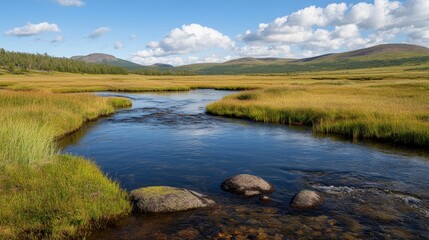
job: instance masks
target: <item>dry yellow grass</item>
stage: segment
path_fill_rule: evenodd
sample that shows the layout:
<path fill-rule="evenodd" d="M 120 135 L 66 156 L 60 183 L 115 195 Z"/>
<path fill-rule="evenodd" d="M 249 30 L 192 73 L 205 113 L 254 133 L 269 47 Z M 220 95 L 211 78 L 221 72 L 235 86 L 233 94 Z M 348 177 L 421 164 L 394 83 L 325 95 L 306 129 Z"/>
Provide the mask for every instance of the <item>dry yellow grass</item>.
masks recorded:
<path fill-rule="evenodd" d="M 29 91 L 33 90 L 59 92 L 83 92 L 106 91 L 173 91 L 188 90 L 198 88 L 207 88 L 236 90 L 287 86 L 295 84 L 330 83 L 337 83 L 351 80 L 354 82 L 364 82 L 380 80 L 387 80 L 379 83 L 393 83 L 399 81 L 415 81 L 429 79 L 429 71 L 403 71 L 410 67 L 393 68 L 387 68 L 365 69 L 340 71 L 317 72 L 286 75 L 260 76 L 247 76 L 243 75 L 235 76 L 161 76 L 121 75 L 98 75 L 78 74 L 56 73 L 51 74 L 41 73 L 34 73 L 27 75 L 0 75 L 0 89 L 5 89 L 21 91 Z"/>

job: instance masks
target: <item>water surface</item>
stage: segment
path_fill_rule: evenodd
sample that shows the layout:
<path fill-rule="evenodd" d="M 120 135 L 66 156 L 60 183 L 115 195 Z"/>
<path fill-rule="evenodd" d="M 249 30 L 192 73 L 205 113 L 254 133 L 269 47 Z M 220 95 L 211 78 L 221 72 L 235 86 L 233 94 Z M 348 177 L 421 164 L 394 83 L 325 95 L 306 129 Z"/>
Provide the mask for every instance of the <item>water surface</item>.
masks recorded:
<path fill-rule="evenodd" d="M 188 92 L 157 94 L 153 93 L 131 94 L 101 93 L 101 95 L 115 95 L 131 98 L 134 107 L 119 111 L 114 115 L 89 124 L 79 131 L 63 140 L 64 151 L 93 159 L 109 177 L 117 180 L 123 188 L 130 190 L 144 186 L 165 185 L 188 188 L 208 195 L 218 202 L 217 206 L 211 208 L 170 214 L 131 216 L 122 219 L 108 228 L 94 233 L 92 239 L 227 239 L 231 237 L 238 239 L 357 238 L 376 238 L 429 239 L 429 158 L 426 153 L 413 150 L 404 151 L 387 147 L 314 136 L 309 128 L 297 128 L 216 117 L 205 114 L 205 105 L 232 92 L 209 90 L 197 90 Z M 255 199 L 246 199 L 224 192 L 220 188 L 220 183 L 228 177 L 240 173 L 255 174 L 273 183 L 277 190 L 271 203 L 262 203 Z M 290 208 L 289 203 L 293 195 L 303 189 L 312 189 L 324 193 L 326 202 L 320 210 L 308 212 L 300 212 Z"/>

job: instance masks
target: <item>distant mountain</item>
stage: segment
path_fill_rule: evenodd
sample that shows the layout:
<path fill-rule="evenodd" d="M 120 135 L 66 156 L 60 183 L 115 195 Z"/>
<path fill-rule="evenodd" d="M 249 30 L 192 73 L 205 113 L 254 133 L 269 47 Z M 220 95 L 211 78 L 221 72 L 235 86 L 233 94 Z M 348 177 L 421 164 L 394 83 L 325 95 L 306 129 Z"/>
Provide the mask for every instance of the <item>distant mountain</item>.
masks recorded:
<path fill-rule="evenodd" d="M 346 60 L 351 61 L 379 60 L 392 59 L 396 59 L 412 57 L 421 56 L 425 56 L 429 55 L 429 48 L 424 47 L 416 45 L 404 44 L 384 44 L 366 48 L 352 51 L 341 53 L 324 55 L 311 58 L 304 59 L 300 60 L 305 62 L 314 61 L 342 61 Z"/>
<path fill-rule="evenodd" d="M 94 53 L 84 56 L 75 56 L 71 57 L 72 60 L 85 61 L 83 62 L 102 64 L 114 66 L 117 66 L 125 68 L 129 70 L 135 70 L 144 68 L 146 67 L 129 61 L 117 58 L 114 56 L 108 54 L 98 53 Z"/>
<path fill-rule="evenodd" d="M 318 71 L 324 71 L 346 69 L 353 69 L 394 66 L 407 65 L 417 65 L 425 63 L 429 63 L 429 49 L 418 45 L 400 44 L 384 44 L 368 48 L 348 52 L 329 54 L 302 59 L 266 58 L 253 58 L 249 57 L 236 59 L 221 63 L 212 63 L 196 64 L 181 66 L 175 68 L 185 71 L 189 71 L 198 74 L 267 74 Z"/>
<path fill-rule="evenodd" d="M 157 63 L 156 63 L 154 64 L 149 66 L 149 67 L 160 68 L 172 68 L 175 67 L 169 64 Z"/>
<path fill-rule="evenodd" d="M 108 65 L 104 65 L 92 63 L 88 63 L 67 58 L 53 57 L 46 54 L 35 54 L 19 52 L 10 51 L 0 48 L 0 72 L 7 72 L 15 74 L 21 74 L 33 71 L 39 71 L 50 72 L 54 71 L 61 72 L 77 73 L 98 74 L 126 74 L 128 73 L 127 69 L 121 67 Z"/>
<path fill-rule="evenodd" d="M 258 58 L 246 57 L 244 58 L 234 59 L 223 63 L 226 64 L 263 64 L 280 63 L 284 63 L 289 61 L 292 59 L 278 58 Z"/>

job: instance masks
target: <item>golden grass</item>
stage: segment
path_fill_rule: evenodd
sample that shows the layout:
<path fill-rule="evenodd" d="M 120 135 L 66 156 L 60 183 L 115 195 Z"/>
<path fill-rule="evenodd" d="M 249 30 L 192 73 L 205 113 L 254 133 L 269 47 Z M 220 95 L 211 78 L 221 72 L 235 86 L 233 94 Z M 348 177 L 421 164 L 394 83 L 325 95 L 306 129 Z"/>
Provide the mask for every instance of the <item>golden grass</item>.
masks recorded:
<path fill-rule="evenodd" d="M 429 146 L 429 80 L 406 81 L 402 80 L 392 82 L 380 81 L 354 82 L 349 80 L 340 83 L 332 82 L 322 82 L 305 85 L 295 85 L 244 92 L 226 98 L 207 107 L 209 113 L 218 115 L 251 119 L 257 121 L 304 125 L 312 125 L 315 132 L 342 134 L 356 139 L 375 139 L 409 145 Z"/>
<path fill-rule="evenodd" d="M 338 71 L 315 72 L 285 75 L 273 75 L 247 76 L 243 75 L 233 76 L 164 76 L 118 75 L 91 75 L 59 73 L 48 74 L 42 73 L 34 73 L 26 75 L 0 75 L 0 89 L 6 89 L 18 91 L 31 91 L 33 90 L 55 92 L 84 92 L 107 91 L 124 91 L 128 92 L 149 91 L 183 91 L 200 88 L 205 88 L 235 90 L 254 89 L 297 84 L 330 83 L 336 83 L 341 84 L 342 81 L 352 80 L 356 82 L 372 80 L 385 80 L 392 82 L 403 80 L 420 80 L 429 79 L 429 71 L 422 70 L 416 71 L 404 71 L 415 66 L 408 66 L 406 67 L 395 67 Z"/>

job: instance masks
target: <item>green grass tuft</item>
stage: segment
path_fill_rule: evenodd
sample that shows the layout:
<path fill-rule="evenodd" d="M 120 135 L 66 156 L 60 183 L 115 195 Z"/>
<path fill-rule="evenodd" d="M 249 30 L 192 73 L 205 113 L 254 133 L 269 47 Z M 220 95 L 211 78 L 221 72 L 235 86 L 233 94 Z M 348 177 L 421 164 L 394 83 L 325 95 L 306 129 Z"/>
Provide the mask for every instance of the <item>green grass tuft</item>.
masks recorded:
<path fill-rule="evenodd" d="M 114 112 L 114 107 L 126 107 L 131 105 L 130 100 L 123 98 L 104 98 L 86 94 L 57 94 L 41 92 L 12 92 L 0 90 L 0 217 L 0 239 L 54 239 L 83 238 L 89 234 L 91 228 L 104 226 L 105 222 L 130 211 L 130 205 L 126 199 L 126 193 L 119 188 L 118 184 L 103 175 L 96 165 L 89 161 L 78 157 L 59 155 L 53 140 L 78 128 L 85 122 Z"/>

